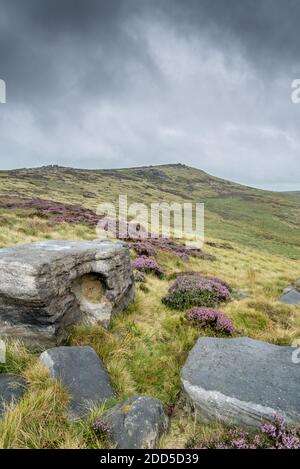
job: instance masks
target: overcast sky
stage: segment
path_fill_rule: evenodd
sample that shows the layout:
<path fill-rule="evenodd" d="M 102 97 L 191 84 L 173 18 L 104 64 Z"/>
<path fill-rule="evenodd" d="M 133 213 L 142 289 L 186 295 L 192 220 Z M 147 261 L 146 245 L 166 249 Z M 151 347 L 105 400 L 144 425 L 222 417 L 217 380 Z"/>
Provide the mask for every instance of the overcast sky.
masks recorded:
<path fill-rule="evenodd" d="M 0 0 L 0 79 L 5 80 L 7 88 L 7 104 L 0 104 L 0 169 L 51 164 L 91 168 L 109 168 L 181 162 L 204 170 L 214 175 L 254 186 L 285 190 L 300 189 L 300 106 L 291 102 L 291 82 L 300 76 L 300 0 L 5 0 Z"/>

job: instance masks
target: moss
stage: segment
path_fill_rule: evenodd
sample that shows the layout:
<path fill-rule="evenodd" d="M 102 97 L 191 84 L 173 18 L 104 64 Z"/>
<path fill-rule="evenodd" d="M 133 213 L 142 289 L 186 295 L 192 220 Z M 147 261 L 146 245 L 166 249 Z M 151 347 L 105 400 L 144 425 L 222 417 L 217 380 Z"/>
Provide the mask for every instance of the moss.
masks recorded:
<path fill-rule="evenodd" d="M 132 405 L 127 404 L 122 406 L 122 411 L 125 415 L 131 412 L 132 410 Z"/>

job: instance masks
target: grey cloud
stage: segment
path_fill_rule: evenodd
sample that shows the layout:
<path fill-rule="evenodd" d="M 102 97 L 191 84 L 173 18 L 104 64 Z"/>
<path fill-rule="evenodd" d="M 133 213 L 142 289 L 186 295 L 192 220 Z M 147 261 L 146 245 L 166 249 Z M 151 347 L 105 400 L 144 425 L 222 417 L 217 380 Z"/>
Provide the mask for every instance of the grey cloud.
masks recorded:
<path fill-rule="evenodd" d="M 151 0 L 0 0 L 0 75 L 7 83 L 7 105 L 0 105 L 0 166 L 4 168 L 54 163 L 84 167 L 111 167 L 179 162 L 195 166 L 217 175 L 249 184 L 281 188 L 294 187 L 300 179 L 298 122 L 300 106 L 290 104 L 291 82 L 300 72 L 298 64 L 300 4 L 297 0 L 242 0 Z"/>

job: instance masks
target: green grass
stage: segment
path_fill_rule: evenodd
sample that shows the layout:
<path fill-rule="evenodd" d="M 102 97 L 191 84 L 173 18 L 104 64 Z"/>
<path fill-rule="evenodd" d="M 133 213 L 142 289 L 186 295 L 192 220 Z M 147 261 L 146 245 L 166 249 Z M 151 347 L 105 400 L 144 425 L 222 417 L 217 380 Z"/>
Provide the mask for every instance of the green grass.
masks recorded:
<path fill-rule="evenodd" d="M 218 254 L 216 262 L 193 259 L 190 264 L 185 264 L 167 253 L 160 254 L 158 260 L 170 277 L 161 279 L 148 274 L 145 291 L 142 285 L 138 285 L 135 302 L 124 312 L 115 317 L 109 331 L 100 326 L 77 326 L 69 340 L 72 345 L 92 345 L 105 364 L 120 399 L 139 393 L 157 397 L 169 406 L 175 406 L 168 434 L 163 437 L 160 447 L 187 447 L 194 441 L 208 441 L 216 432 L 222 434 L 226 429 L 220 425 L 203 425 L 196 423 L 180 397 L 181 391 L 179 373 L 191 348 L 199 336 L 209 334 L 199 330 L 187 323 L 184 311 L 173 311 L 162 304 L 161 300 L 172 281 L 172 273 L 184 270 L 195 270 L 208 275 L 216 275 L 229 281 L 232 286 L 249 292 L 250 298 L 240 301 L 235 300 L 220 307 L 233 321 L 238 330 L 237 335 L 248 336 L 278 344 L 290 344 L 295 337 L 300 337 L 300 307 L 278 305 L 276 300 L 282 288 L 299 274 L 299 264 L 294 261 L 287 262 L 282 258 L 248 248 L 241 249 L 233 243 L 234 250 L 209 248 L 209 252 Z M 35 447 L 50 448 L 73 447 L 91 448 L 107 446 L 89 429 L 92 418 L 80 424 L 68 424 L 65 415 L 67 398 L 62 388 L 45 378 L 34 356 L 23 347 L 11 344 L 8 355 L 8 362 L 3 372 L 22 373 L 30 382 L 30 390 L 25 399 L 9 413 L 1 425 L 7 436 L 0 441 L 3 447 Z M 103 408 L 95 410 L 95 415 L 101 415 Z"/>
<path fill-rule="evenodd" d="M 157 260 L 167 274 L 163 279 L 148 274 L 146 284 L 138 284 L 135 301 L 128 309 L 115 317 L 108 331 L 101 326 L 78 326 L 73 331 L 69 343 L 75 345 L 91 345 L 102 359 L 109 372 L 119 400 L 137 393 L 157 397 L 173 409 L 169 430 L 160 443 L 161 448 L 177 448 L 192 447 L 197 442 L 209 442 L 214 436 L 223 434 L 228 430 L 220 424 L 205 425 L 195 422 L 181 395 L 179 372 L 198 336 L 214 333 L 196 329 L 185 320 L 185 310 L 175 311 L 165 306 L 161 300 L 171 285 L 175 272 L 196 270 L 204 275 L 216 276 L 230 283 L 232 287 L 248 292 L 249 298 L 242 300 L 234 300 L 220 307 L 231 319 L 237 329 L 236 336 L 247 336 L 284 346 L 300 336 L 300 306 L 278 305 L 277 299 L 283 288 L 300 276 L 299 269 L 300 244 L 299 235 L 299 203 L 294 196 L 257 191 L 213 178 L 200 171 L 180 166 L 107 171 L 60 170 L 26 170 L 0 174 L 0 193 L 8 195 L 35 196 L 93 207 L 107 196 L 112 198 L 126 189 L 131 199 L 151 201 L 151 197 L 180 200 L 190 197 L 194 200 L 204 197 L 207 207 L 206 235 L 217 243 L 217 247 L 206 246 L 205 251 L 217 257 L 215 262 L 197 259 L 185 263 L 167 253 L 159 253 Z M 38 362 L 37 357 L 19 343 L 11 342 L 8 347 L 7 363 L 0 366 L 0 372 L 22 374 L 28 382 L 29 388 L 23 400 L 11 409 L 0 423 L 0 448 L 102 448 L 110 445 L 94 434 L 90 426 L 92 419 L 103 414 L 104 406 L 96 409 L 88 420 L 70 424 L 66 417 L 68 395 L 61 385 L 50 378 Z M 21 210 L 2 210 L 0 214 L 1 225 L 0 245 L 5 246 L 42 239 L 95 239 L 95 231 L 87 226 L 62 224 L 50 227 L 47 221 Z M 97 194 L 96 198 L 82 198 L 82 190 Z M 231 249 L 223 244 L 229 240 Z"/>
<path fill-rule="evenodd" d="M 0 171 L 0 195 L 13 195 L 25 197 L 37 197 L 82 205 L 94 209 L 102 202 L 117 201 L 119 194 L 127 194 L 129 202 L 143 202 L 147 204 L 159 201 L 173 202 L 192 201 L 205 203 L 206 215 L 206 236 L 232 241 L 261 250 L 295 259 L 300 259 L 300 198 L 294 194 L 269 192 L 247 187 L 211 176 L 200 170 L 181 165 L 165 165 L 154 167 L 107 170 L 86 170 L 56 167 L 5 171 Z"/>

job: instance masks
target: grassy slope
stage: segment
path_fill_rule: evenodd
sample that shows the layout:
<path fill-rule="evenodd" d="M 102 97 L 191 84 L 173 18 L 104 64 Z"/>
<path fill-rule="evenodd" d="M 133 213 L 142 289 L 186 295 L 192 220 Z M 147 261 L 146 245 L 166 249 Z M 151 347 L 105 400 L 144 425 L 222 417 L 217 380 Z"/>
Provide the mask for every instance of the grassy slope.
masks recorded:
<path fill-rule="evenodd" d="M 150 203 L 157 201 L 187 201 L 204 202 L 206 209 L 206 236 L 234 241 L 273 253 L 293 258 L 300 259 L 300 202 L 298 197 L 254 189 L 213 177 L 202 171 L 181 165 L 167 165 L 154 167 L 112 170 L 77 170 L 65 168 L 44 168 L 0 172 L 0 194 L 41 197 L 71 203 L 76 203 L 95 209 L 100 202 L 117 200 L 119 194 L 127 194 L 129 201 Z M 90 197 L 83 197 L 84 193 L 90 193 Z"/>
<path fill-rule="evenodd" d="M 275 300 L 285 286 L 299 276 L 299 261 L 290 258 L 299 258 L 299 243 L 295 213 L 299 213 L 299 205 L 287 196 L 257 191 L 215 179 L 199 171 L 184 167 L 169 166 L 160 168 L 89 172 L 85 171 L 40 170 L 19 172 L 5 179 L 1 173 L 0 193 L 39 196 L 94 207 L 97 202 L 126 190 L 132 199 L 142 196 L 150 202 L 152 192 L 154 198 L 176 199 L 204 197 L 208 207 L 207 215 L 209 236 L 230 241 L 233 249 L 207 247 L 206 251 L 217 256 L 216 262 L 194 259 L 188 265 L 170 255 L 160 254 L 158 260 L 168 275 L 181 270 L 195 270 L 227 280 L 233 286 L 249 292 L 250 298 L 240 301 L 233 301 L 222 307 L 238 329 L 238 335 L 245 335 L 278 344 L 290 344 L 295 337 L 300 337 L 300 307 L 278 305 Z M 160 301 L 171 283 L 171 278 L 158 279 L 148 275 L 146 289 L 138 286 L 135 303 L 116 318 L 108 332 L 101 327 L 78 327 L 70 339 L 71 344 L 91 344 L 107 366 L 120 399 L 137 392 L 158 397 L 171 406 L 175 405 L 169 432 L 161 442 L 161 447 L 183 447 L 205 441 L 216 433 L 226 431 L 221 425 L 197 425 L 180 400 L 179 370 L 200 333 L 185 322 L 184 312 L 171 312 Z M 87 422 L 68 424 L 63 413 L 67 400 L 65 392 L 59 385 L 48 378 L 36 362 L 36 358 L 19 345 L 11 344 L 7 363 L 0 371 L 24 374 L 30 384 L 30 390 L 24 400 L 9 412 L 0 425 L 0 447 L 15 447 L 58 448 L 65 447 L 102 447 L 108 445 L 93 434 Z M 83 238 L 92 239 L 96 236 L 91 228 L 64 224 L 50 228 L 46 221 L 21 212 L 10 213 L 6 211 L 0 215 L 2 219 L 1 244 L 5 245 L 36 239 Z M 82 199 L 82 191 L 93 191 L 98 197 Z M 271 225 L 274 229 L 271 240 L 267 236 Z M 187 189 L 189 174 L 194 181 Z M 281 210 L 287 218 L 276 218 Z M 101 415 L 103 408 L 96 410 L 94 415 Z M 261 219 L 261 227 L 255 222 Z M 170 195 L 170 190 L 178 192 Z"/>

